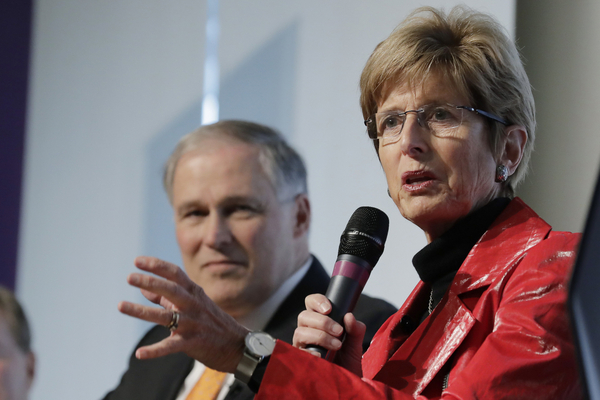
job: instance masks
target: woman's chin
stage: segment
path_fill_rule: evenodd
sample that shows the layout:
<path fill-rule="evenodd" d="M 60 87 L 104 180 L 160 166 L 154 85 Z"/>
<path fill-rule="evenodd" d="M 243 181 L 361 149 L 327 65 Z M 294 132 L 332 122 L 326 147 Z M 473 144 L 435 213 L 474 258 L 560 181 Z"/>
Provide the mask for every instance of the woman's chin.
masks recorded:
<path fill-rule="evenodd" d="M 404 218 L 410 221 L 419 227 L 429 236 L 437 236 L 437 232 L 444 231 L 456 221 L 469 213 L 469 205 L 462 205 L 458 202 L 442 197 L 419 196 L 417 197 L 411 196 L 407 199 L 400 202 L 399 210 Z"/>

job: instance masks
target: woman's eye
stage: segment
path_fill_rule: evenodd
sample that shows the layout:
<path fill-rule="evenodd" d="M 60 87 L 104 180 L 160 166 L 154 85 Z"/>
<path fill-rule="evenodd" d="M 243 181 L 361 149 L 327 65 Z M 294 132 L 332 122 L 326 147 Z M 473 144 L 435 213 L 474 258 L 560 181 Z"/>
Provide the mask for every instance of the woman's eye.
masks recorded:
<path fill-rule="evenodd" d="M 439 122 L 446 121 L 452 118 L 452 114 L 446 109 L 441 107 L 437 107 L 439 108 L 434 109 L 432 115 L 433 122 L 434 121 Z"/>
<path fill-rule="evenodd" d="M 389 117 L 385 119 L 384 124 L 386 127 L 390 128 L 390 127 L 392 128 L 396 126 L 397 126 L 397 119 L 393 117 Z"/>
<path fill-rule="evenodd" d="M 382 119 L 380 132 L 383 133 L 397 130 L 399 126 L 401 126 L 402 122 L 399 116 L 395 116 L 391 115 L 392 116 L 386 116 L 383 120 Z"/>

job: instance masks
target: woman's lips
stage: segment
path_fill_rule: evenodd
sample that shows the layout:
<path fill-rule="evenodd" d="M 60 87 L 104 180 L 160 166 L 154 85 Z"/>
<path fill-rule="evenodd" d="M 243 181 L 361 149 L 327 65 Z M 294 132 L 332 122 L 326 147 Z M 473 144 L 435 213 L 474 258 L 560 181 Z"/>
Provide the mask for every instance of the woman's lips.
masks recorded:
<path fill-rule="evenodd" d="M 428 171 L 421 170 L 419 171 L 409 171 L 402 174 L 402 187 L 404 191 L 411 192 L 416 192 L 424 190 L 428 188 L 434 184 L 435 176 L 434 174 Z"/>

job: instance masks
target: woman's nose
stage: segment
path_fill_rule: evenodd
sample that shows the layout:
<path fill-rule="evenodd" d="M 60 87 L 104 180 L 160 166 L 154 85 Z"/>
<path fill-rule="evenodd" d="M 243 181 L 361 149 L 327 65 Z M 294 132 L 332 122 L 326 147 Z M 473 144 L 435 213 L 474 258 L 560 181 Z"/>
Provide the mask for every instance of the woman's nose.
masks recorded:
<path fill-rule="evenodd" d="M 428 145 L 425 139 L 425 132 L 427 128 L 425 124 L 421 123 L 419 113 L 410 113 L 407 114 L 403 129 L 401 133 L 399 141 L 402 153 L 409 156 L 416 156 L 427 151 L 428 149 Z"/>

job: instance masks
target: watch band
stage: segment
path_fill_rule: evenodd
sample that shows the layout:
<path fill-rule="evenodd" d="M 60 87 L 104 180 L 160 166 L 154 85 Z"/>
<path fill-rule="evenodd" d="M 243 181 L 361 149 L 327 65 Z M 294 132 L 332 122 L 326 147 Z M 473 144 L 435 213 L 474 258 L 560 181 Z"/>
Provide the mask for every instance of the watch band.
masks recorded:
<path fill-rule="evenodd" d="M 258 363 L 247 385 L 255 394 L 258 393 L 262 380 L 267 368 L 271 356 L 266 356 Z"/>
<path fill-rule="evenodd" d="M 275 339 L 265 332 L 256 331 L 248 333 L 245 338 L 245 346 L 244 353 L 238 365 L 234 374 L 235 378 L 247 384 L 250 389 L 256 393 L 259 387 L 271 354 L 275 345 Z"/>
<path fill-rule="evenodd" d="M 259 363 L 264 357 L 257 358 L 251 355 L 245 350 L 241 360 L 240 361 L 234 374 L 235 378 L 247 384 L 248 384 L 256 368 Z"/>

